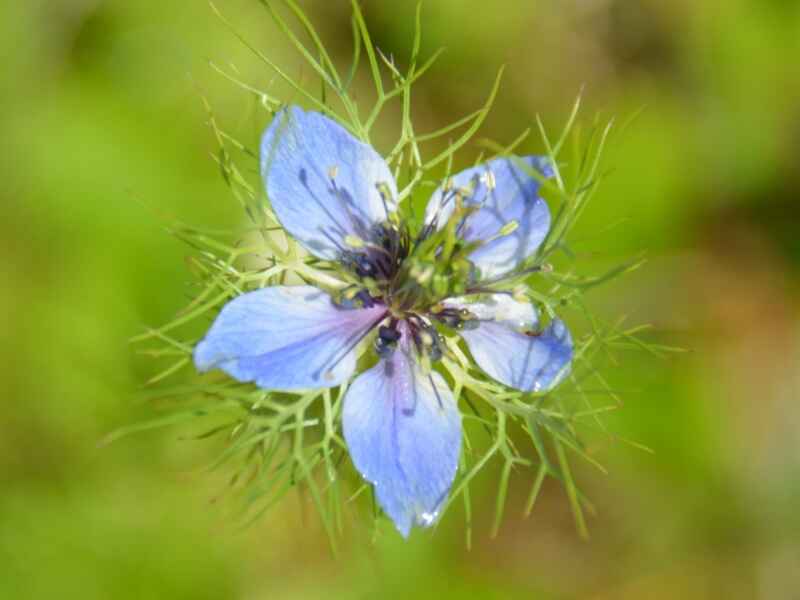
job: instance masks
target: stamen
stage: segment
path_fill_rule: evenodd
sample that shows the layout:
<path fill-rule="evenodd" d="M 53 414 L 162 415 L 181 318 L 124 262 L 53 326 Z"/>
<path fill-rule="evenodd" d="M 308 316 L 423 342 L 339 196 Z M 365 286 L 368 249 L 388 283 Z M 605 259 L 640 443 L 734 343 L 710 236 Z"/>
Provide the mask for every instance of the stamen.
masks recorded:
<path fill-rule="evenodd" d="M 417 283 L 421 285 L 426 285 L 430 280 L 434 273 L 434 268 L 432 265 L 428 265 L 422 268 L 418 265 L 414 265 L 411 269 L 409 273 L 412 278 L 414 278 Z"/>
<path fill-rule="evenodd" d="M 463 203 L 464 197 L 468 197 L 474 192 L 475 182 L 471 180 L 470 187 L 455 188 L 455 183 L 453 178 L 449 177 L 443 185 L 439 203 L 429 222 L 420 232 L 416 241 L 418 243 L 427 238 L 439 225 L 439 218 L 446 205 L 453 199 L 458 203 Z"/>
<path fill-rule="evenodd" d="M 482 281 L 476 286 L 470 287 L 466 292 L 467 294 L 486 293 L 509 293 L 506 291 L 493 290 L 487 286 L 508 281 L 537 272 L 542 272 L 547 273 L 552 272 L 552 265 L 546 264 L 537 265 L 518 271 L 513 271 L 502 275 L 496 278 Z"/>
<path fill-rule="evenodd" d="M 376 296 L 388 297 L 394 293 L 392 287 L 403 262 L 408 255 L 410 243 L 408 232 L 405 226 L 401 223 L 395 224 L 388 221 L 372 228 L 366 236 L 349 235 L 344 238 L 347 246 L 353 249 L 345 252 L 341 258 L 343 265 L 351 270 L 361 279 L 363 284 Z M 377 290 L 366 283 L 366 278 L 372 278 L 377 286 Z"/>
<path fill-rule="evenodd" d="M 495 176 L 493 172 L 488 170 L 482 175 L 481 180 L 489 191 L 493 191 L 496 187 L 496 180 Z"/>
<path fill-rule="evenodd" d="M 473 330 L 479 328 L 480 322 L 478 318 L 474 316 L 470 318 L 462 321 L 461 325 L 461 329 L 466 330 Z"/>
<path fill-rule="evenodd" d="M 363 308 L 372 308 L 377 304 L 376 299 L 371 296 L 368 290 L 355 286 L 350 286 L 340 292 L 338 298 L 335 298 L 335 303 L 339 306 L 346 309 Z"/>
<path fill-rule="evenodd" d="M 355 297 L 361 304 L 364 308 L 368 309 L 374 307 L 376 303 L 375 301 L 366 290 L 362 290 L 357 293 Z"/>
<path fill-rule="evenodd" d="M 430 316 L 448 328 L 456 330 L 462 329 L 464 323 L 473 317 L 469 311 L 465 309 L 458 309 L 450 307 L 444 307 L 439 305 L 429 312 Z"/>
<path fill-rule="evenodd" d="M 388 206 L 388 200 L 391 199 L 391 191 L 388 184 L 385 182 L 377 182 L 376 185 L 377 190 L 381 198 L 386 217 L 388 220 L 390 217 L 390 212 Z"/>
<path fill-rule="evenodd" d="M 519 226 L 519 221 L 513 220 L 507 223 L 500 229 L 499 234 L 501 236 L 506 236 L 511 234 L 516 231 Z"/>
<path fill-rule="evenodd" d="M 338 166 L 333 166 L 329 168 L 328 174 L 330 179 L 331 190 L 334 196 L 344 210 L 351 224 L 353 229 L 362 234 L 365 232 L 365 228 L 364 221 L 353 214 L 351 203 L 348 200 L 349 194 L 344 188 L 340 188 L 337 184 L 335 178 L 338 174 Z"/>
<path fill-rule="evenodd" d="M 353 248 L 364 248 L 365 242 L 356 236 L 352 235 L 346 235 L 345 238 L 345 243 L 349 246 Z"/>
<path fill-rule="evenodd" d="M 320 371 L 322 375 L 326 380 L 330 380 L 333 376 L 333 371 L 340 362 L 346 358 L 351 351 L 355 349 L 362 340 L 382 321 L 386 318 L 388 313 L 384 312 L 368 326 L 363 333 L 358 333 L 350 337 L 346 342 L 341 352 L 326 363 Z"/>
<path fill-rule="evenodd" d="M 397 329 L 397 321 L 393 320 L 389 326 L 381 326 L 378 331 L 378 335 L 375 341 L 375 348 L 376 352 L 380 358 L 388 358 L 394 352 L 401 337 L 401 333 Z"/>
<path fill-rule="evenodd" d="M 384 326 L 379 327 L 379 336 L 384 340 L 388 342 L 397 342 L 401 338 L 401 334 L 396 328 Z"/>
<path fill-rule="evenodd" d="M 420 361 L 424 371 L 429 371 L 432 363 L 438 361 L 442 358 L 444 353 L 442 349 L 444 342 L 442 337 L 433 326 L 420 316 L 415 314 L 410 314 L 406 320 L 409 326 L 414 345 L 419 355 Z"/>

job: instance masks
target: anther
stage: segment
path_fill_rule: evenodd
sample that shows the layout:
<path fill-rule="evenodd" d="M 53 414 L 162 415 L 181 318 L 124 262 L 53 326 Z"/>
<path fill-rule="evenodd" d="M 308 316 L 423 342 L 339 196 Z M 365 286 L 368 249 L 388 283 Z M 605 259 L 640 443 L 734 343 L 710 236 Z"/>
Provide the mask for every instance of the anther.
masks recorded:
<path fill-rule="evenodd" d="M 463 308 L 459 310 L 459 316 L 460 318 L 458 326 L 459 329 L 467 330 L 471 330 L 475 329 L 479 326 L 479 322 L 478 317 L 466 309 Z"/>
<path fill-rule="evenodd" d="M 513 220 L 503 225 L 499 232 L 499 235 L 504 236 L 510 235 L 512 233 L 518 228 L 520 222 Z"/>
<path fill-rule="evenodd" d="M 420 340 L 424 346 L 432 346 L 434 343 L 434 339 L 432 335 L 427 331 L 423 330 L 420 334 Z"/>
<path fill-rule="evenodd" d="M 391 190 L 389 186 L 386 182 L 381 181 L 381 182 L 376 183 L 376 188 L 379 194 L 382 196 L 384 200 L 388 201 L 392 199 Z"/>
<path fill-rule="evenodd" d="M 347 245 L 353 248 L 364 248 L 364 241 L 356 236 L 351 235 L 347 235 L 344 240 Z"/>
<path fill-rule="evenodd" d="M 476 318 L 470 318 L 472 319 L 463 320 L 460 324 L 460 328 L 464 330 L 473 330 L 478 328 L 480 324 L 479 320 Z"/>
<path fill-rule="evenodd" d="M 380 358 L 388 358 L 394 351 L 401 336 L 400 332 L 397 330 L 387 326 L 380 326 L 374 345 L 376 352 Z"/>
<path fill-rule="evenodd" d="M 496 189 L 496 179 L 494 173 L 491 171 L 486 171 L 481 178 L 481 180 L 485 185 L 489 191 Z"/>
<path fill-rule="evenodd" d="M 411 277 L 415 279 L 420 285 L 426 285 L 430 280 L 434 273 L 434 267 L 430 265 L 423 267 L 419 267 L 418 265 L 414 265 L 410 272 Z"/>
<path fill-rule="evenodd" d="M 398 330 L 385 326 L 380 326 L 378 335 L 381 339 L 387 342 L 397 342 L 401 338 L 401 334 Z"/>
<path fill-rule="evenodd" d="M 390 213 L 388 204 L 392 199 L 391 194 L 391 190 L 386 182 L 378 182 L 376 185 L 377 190 L 380 195 L 386 217 L 390 219 Z"/>
<path fill-rule="evenodd" d="M 442 358 L 443 354 L 441 346 L 442 341 L 441 337 L 435 329 L 428 325 L 423 325 L 417 336 L 418 343 L 418 347 L 423 351 L 425 356 L 432 362 L 436 362 Z"/>
<path fill-rule="evenodd" d="M 486 239 L 482 240 L 482 244 L 486 244 L 501 238 L 509 235 L 516 231 L 519 226 L 519 222 L 515 220 L 511 220 L 503 225 L 499 231 L 494 235 Z"/>
<path fill-rule="evenodd" d="M 443 356 L 443 352 L 441 346 L 441 340 L 437 340 L 437 342 L 428 349 L 428 355 L 431 361 L 434 362 L 441 360 Z"/>
<path fill-rule="evenodd" d="M 452 329 L 457 329 L 460 327 L 461 321 L 460 317 L 456 315 L 447 313 L 449 314 L 438 315 L 437 317 L 440 322 L 446 326 Z"/>
<path fill-rule="evenodd" d="M 355 297 L 361 304 L 365 308 L 369 309 L 375 306 L 375 302 L 368 292 L 366 290 L 362 290 L 357 293 Z"/>

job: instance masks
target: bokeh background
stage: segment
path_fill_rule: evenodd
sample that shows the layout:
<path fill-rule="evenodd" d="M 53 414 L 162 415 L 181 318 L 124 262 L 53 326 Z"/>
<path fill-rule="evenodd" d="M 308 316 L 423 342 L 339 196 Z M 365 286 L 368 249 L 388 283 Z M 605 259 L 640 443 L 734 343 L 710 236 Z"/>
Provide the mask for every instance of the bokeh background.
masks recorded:
<path fill-rule="evenodd" d="M 500 63 L 508 72 L 483 134 L 508 142 L 538 114 L 555 127 L 584 85 L 586 114 L 625 117 L 645 108 L 612 149 L 613 172 L 575 231 L 578 254 L 619 261 L 646 251 L 648 266 L 588 296 L 599 316 L 655 325 L 656 339 L 691 350 L 664 360 L 628 352 L 607 376 L 624 393 L 624 408 L 608 418 L 609 429 L 654 449 L 653 455 L 599 436 L 591 449 L 609 475 L 575 464 L 578 479 L 596 506 L 589 542 L 578 538 L 563 489 L 549 482 L 530 520 L 521 517 L 528 482 L 513 480 L 504 526 L 495 540 L 488 537 L 493 503 L 491 478 L 476 493 L 473 549 L 465 549 L 462 518 L 454 511 L 434 533 L 418 533 L 405 543 L 387 527 L 374 539 L 357 522 L 347 531 L 339 558 L 332 558 L 314 513 L 294 495 L 254 526 L 241 531 L 217 497 L 223 480 L 202 470 L 214 445 L 182 440 L 180 427 L 145 433 L 104 447 L 98 444 L 107 432 L 151 414 L 136 394 L 148 370 L 127 342 L 133 334 L 171 318 L 187 299 L 186 248 L 164 231 L 165 217 L 216 227 L 235 227 L 243 218 L 209 155 L 215 148 L 200 98 L 205 95 L 228 128 L 252 140 L 267 118 L 246 95 L 209 69 L 208 60 L 239 69 L 243 79 L 280 94 L 282 89 L 201 1 L 32 0 L 5 4 L 0 25 L 0 315 L 0 367 L 4 391 L 0 408 L 0 598 L 144 599 L 380 598 L 800 598 L 800 183 L 800 3 L 789 0 L 602 0 L 530 1 L 428 0 L 424 9 L 423 55 L 447 46 L 438 66 L 418 85 L 414 111 L 420 132 L 436 128 L 480 106 Z M 264 53 L 312 86 L 314 80 L 256 0 L 223 0 L 220 9 Z M 377 45 L 405 65 L 413 29 L 413 3 L 365 0 L 363 9 Z M 302 2 L 338 62 L 349 60 L 351 34 L 347 2 Z M 390 116 L 380 127 L 387 140 L 395 123 Z M 366 76 L 355 83 L 367 99 Z M 479 152 L 473 145 L 462 154 L 467 161 Z"/>

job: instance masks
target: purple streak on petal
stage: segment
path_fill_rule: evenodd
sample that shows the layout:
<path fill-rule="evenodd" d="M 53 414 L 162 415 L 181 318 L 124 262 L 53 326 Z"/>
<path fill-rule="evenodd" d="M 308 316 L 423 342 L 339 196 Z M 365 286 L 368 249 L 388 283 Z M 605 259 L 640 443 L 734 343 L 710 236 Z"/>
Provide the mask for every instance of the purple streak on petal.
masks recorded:
<path fill-rule="evenodd" d="M 372 147 L 356 139 L 339 124 L 319 113 L 305 111 L 293 105 L 277 113 L 262 138 L 260 168 L 269 201 L 283 227 L 313 255 L 326 259 L 336 259 L 344 248 L 344 238 L 349 235 L 365 239 L 374 225 L 387 219 L 387 210 L 395 210 L 396 184 L 388 166 Z M 392 198 L 382 198 L 378 185 L 384 183 Z"/>
<path fill-rule="evenodd" d="M 440 227 L 452 213 L 455 203 L 453 190 L 471 188 L 472 193 L 463 198 L 465 204 L 479 206 L 478 210 L 467 218 L 461 229 L 461 236 L 468 241 L 487 241 L 497 235 L 505 224 L 515 220 L 519 225 L 514 232 L 488 242 L 473 252 L 470 258 L 480 270 L 483 278 L 495 277 L 511 270 L 536 251 L 548 232 L 550 225 L 550 214 L 546 203 L 538 195 L 540 183 L 526 172 L 520 163 L 537 170 L 546 177 L 553 177 L 553 170 L 545 157 L 528 156 L 517 158 L 499 158 L 463 171 L 452 177 L 452 187 L 444 186 L 437 189 L 432 196 L 426 210 L 426 222 L 431 224 L 435 219 Z"/>
<path fill-rule="evenodd" d="M 491 377 L 508 386 L 525 391 L 547 391 L 561 381 L 569 372 L 573 351 L 572 339 L 566 326 L 560 319 L 553 319 L 544 330 L 538 331 L 536 312 L 530 304 L 520 303 L 505 295 L 494 295 L 489 300 L 469 304 L 463 299 L 453 299 L 444 304 L 452 307 L 465 308 L 477 316 L 480 321 L 476 329 L 464 329 L 461 333 L 476 363 Z"/>
<path fill-rule="evenodd" d="M 388 358 L 380 360 L 376 366 L 359 376 L 348 389 L 344 402 L 343 415 L 344 434 L 352 460 L 363 477 L 374 485 L 378 502 L 403 536 L 408 537 L 412 525 L 429 526 L 435 521 L 455 477 L 460 452 L 461 436 L 460 414 L 453 396 L 442 376 L 435 372 L 424 374 L 407 344 L 407 329 L 403 325 L 401 342 L 397 350 Z"/>
<path fill-rule="evenodd" d="M 386 310 L 382 305 L 361 309 L 347 309 L 336 305 L 328 295 L 311 286 L 274 286 L 241 295 L 225 305 L 205 337 L 195 348 L 194 356 L 196 367 L 203 372 L 218 367 L 239 381 L 254 381 L 259 387 L 282 390 L 331 387 L 341 384 L 351 376 L 356 366 L 356 347 L 361 339 L 382 320 Z"/>

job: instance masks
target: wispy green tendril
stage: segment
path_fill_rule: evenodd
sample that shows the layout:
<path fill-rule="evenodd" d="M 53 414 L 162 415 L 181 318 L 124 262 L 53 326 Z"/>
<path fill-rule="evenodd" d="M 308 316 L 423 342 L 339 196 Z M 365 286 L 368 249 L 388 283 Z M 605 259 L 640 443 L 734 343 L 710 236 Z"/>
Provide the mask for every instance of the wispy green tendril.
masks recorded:
<path fill-rule="evenodd" d="M 224 438 L 221 452 L 211 468 L 230 472 L 228 493 L 237 500 L 243 524 L 256 519 L 294 488 L 310 498 L 334 547 L 345 526 L 345 506 L 365 506 L 377 518 L 376 504 L 351 467 L 339 424 L 345 387 L 300 393 L 270 392 L 217 375 L 197 376 L 192 369 L 192 352 L 198 333 L 231 298 L 264 286 L 311 282 L 326 290 L 342 286 L 331 265 L 307 255 L 283 230 L 265 198 L 258 177 L 258 152 L 221 127 L 208 101 L 203 100 L 217 147 L 212 155 L 227 186 L 249 220 L 249 225 L 235 232 L 212 232 L 182 223 L 170 223 L 169 232 L 187 245 L 189 269 L 195 278 L 191 301 L 169 322 L 133 338 L 140 351 L 164 365 L 147 383 L 143 396 L 164 410 L 151 420 L 125 427 L 109 435 L 109 440 L 147 429 L 177 425 L 195 430 L 194 439 Z M 583 440 L 586 434 L 618 439 L 604 427 L 602 416 L 620 407 L 620 394 L 609 385 L 599 364 L 621 350 L 640 349 L 659 355 L 674 349 L 648 343 L 641 337 L 644 327 L 604 322 L 587 310 L 586 293 L 642 265 L 639 257 L 599 274 L 579 274 L 578 260 L 570 247 L 570 231 L 604 179 L 604 154 L 615 131 L 614 122 L 595 119 L 585 131 L 580 121 L 581 100 L 579 96 L 562 130 L 552 139 L 538 116 L 527 131 L 506 145 L 482 139 L 480 160 L 513 153 L 537 130 L 556 175 L 549 180 L 520 162 L 540 183 L 554 215 L 551 228 L 539 251 L 517 277 L 500 282 L 497 287 L 534 303 L 550 316 L 565 309 L 576 336 L 573 369 L 567 380 L 548 394 L 514 391 L 489 380 L 466 356 L 457 338 L 446 338 L 449 352 L 442 365 L 464 414 L 464 445 L 459 473 L 444 509 L 463 503 L 466 543 L 472 545 L 472 484 L 485 467 L 499 464 L 500 474 L 491 533 L 496 535 L 503 519 L 512 475 L 528 477 L 531 483 L 523 515 L 531 515 L 545 481 L 552 478 L 562 484 L 581 535 L 588 536 L 585 514 L 594 510 L 574 478 L 573 459 L 605 471 Z M 310 20 L 294 2 L 259 0 L 276 26 L 318 77 L 321 88 L 312 92 L 240 34 L 215 5 L 210 5 L 222 22 L 267 68 L 290 86 L 304 103 L 336 119 L 366 142 L 389 102 L 401 103 L 399 134 L 385 156 L 397 179 L 400 200 L 409 199 L 406 219 L 418 221 L 413 194 L 421 186 L 434 187 L 451 174 L 457 152 L 473 141 L 493 104 L 502 78 L 501 68 L 483 106 L 432 132 L 417 133 L 412 121 L 412 86 L 433 67 L 439 54 L 420 59 L 422 4 L 417 7 L 413 42 L 405 70 L 375 47 L 357 0 L 352 1 L 353 53 L 350 66 L 341 73 Z M 240 79 L 238 72 L 212 64 L 214 70 L 258 102 L 266 119 L 283 105 L 278 98 Z M 376 96 L 368 110 L 358 104 L 349 91 L 364 55 Z M 449 139 L 446 149 L 430 154 L 428 143 Z M 310 43 L 301 42 L 298 29 Z"/>

